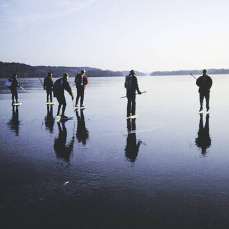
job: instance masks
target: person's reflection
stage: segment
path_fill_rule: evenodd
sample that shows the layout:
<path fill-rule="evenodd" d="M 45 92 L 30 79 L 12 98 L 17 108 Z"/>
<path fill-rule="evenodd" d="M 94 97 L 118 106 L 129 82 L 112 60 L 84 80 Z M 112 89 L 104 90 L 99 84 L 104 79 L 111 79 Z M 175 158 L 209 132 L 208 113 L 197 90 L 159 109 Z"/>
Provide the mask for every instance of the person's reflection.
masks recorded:
<path fill-rule="evenodd" d="M 125 154 L 127 159 L 131 162 L 135 162 L 137 158 L 140 146 L 142 142 L 139 139 L 137 142 L 136 135 L 136 119 L 127 119 L 127 126 L 128 134 L 126 143 Z"/>
<path fill-rule="evenodd" d="M 87 140 L 89 137 L 89 132 L 87 128 L 86 128 L 84 115 L 83 110 L 80 110 L 80 115 L 79 113 L 76 109 L 77 123 L 77 125 L 76 136 L 78 140 L 78 142 L 84 144 L 82 145 L 86 145 L 87 141 Z"/>
<path fill-rule="evenodd" d="M 9 122 L 8 123 L 10 129 L 15 132 L 16 136 L 19 136 L 20 120 L 19 122 L 19 113 L 18 106 L 12 106 L 12 116 Z"/>
<path fill-rule="evenodd" d="M 74 134 L 71 140 L 67 143 L 67 130 L 65 126 L 65 123 L 63 122 L 59 123 L 58 121 L 57 126 L 58 124 L 58 129 L 59 133 L 57 138 L 55 138 L 54 144 L 54 148 L 56 155 L 57 158 L 60 159 L 65 160 L 63 161 L 69 162 L 71 158 L 71 155 L 73 151 L 74 141 Z"/>
<path fill-rule="evenodd" d="M 211 140 L 209 132 L 209 114 L 206 115 L 206 117 L 205 126 L 203 123 L 203 114 L 200 114 L 200 115 L 199 127 L 198 136 L 195 141 L 197 147 L 201 148 L 202 154 L 204 157 L 207 153 L 207 149 L 211 146 Z"/>
<path fill-rule="evenodd" d="M 53 131 L 55 120 L 53 114 L 53 106 L 51 105 L 52 106 L 47 105 L 47 115 L 45 117 L 45 124 L 47 131 L 48 129 L 50 133 L 53 133 Z"/>

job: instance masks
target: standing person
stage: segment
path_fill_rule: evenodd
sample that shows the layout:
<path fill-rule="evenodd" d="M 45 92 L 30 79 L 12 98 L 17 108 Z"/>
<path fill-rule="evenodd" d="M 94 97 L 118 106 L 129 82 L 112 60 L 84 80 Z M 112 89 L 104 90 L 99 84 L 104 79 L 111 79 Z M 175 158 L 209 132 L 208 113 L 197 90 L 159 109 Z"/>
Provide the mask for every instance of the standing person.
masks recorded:
<path fill-rule="evenodd" d="M 88 83 L 87 74 L 86 76 L 86 72 L 87 71 L 83 70 L 81 72 L 76 75 L 75 79 L 75 83 L 77 90 L 77 94 L 75 106 L 76 107 L 78 106 L 78 102 L 80 98 L 80 107 L 84 107 L 83 103 L 84 101 L 84 94 L 85 88 Z"/>
<path fill-rule="evenodd" d="M 137 90 L 138 94 L 141 94 L 141 91 L 139 90 L 137 78 L 134 70 L 131 70 L 128 76 L 126 76 L 125 82 L 126 94 L 128 102 L 127 105 L 127 117 L 133 116 L 135 115 L 136 107 L 136 92 Z"/>
<path fill-rule="evenodd" d="M 212 86 L 212 81 L 211 77 L 207 75 L 207 70 L 204 69 L 203 71 L 203 75 L 201 76 L 196 80 L 196 84 L 199 88 L 200 107 L 200 113 L 203 109 L 203 101 L 205 97 L 206 103 L 206 108 L 208 112 L 210 108 L 209 106 L 210 94 L 210 90 Z"/>
<path fill-rule="evenodd" d="M 65 96 L 64 93 L 65 90 L 69 93 L 72 98 L 72 100 L 74 99 L 72 91 L 70 86 L 68 82 L 68 74 L 66 73 L 64 73 L 63 77 L 55 81 L 54 85 L 53 86 L 53 91 L 54 95 L 56 98 L 59 104 L 58 105 L 57 117 L 58 116 L 60 115 L 60 110 L 62 106 L 62 110 L 61 117 L 62 119 L 66 119 L 69 117 L 65 116 L 66 102 Z"/>
<path fill-rule="evenodd" d="M 52 74 L 53 73 L 49 72 L 48 75 L 44 80 L 44 84 L 43 85 L 45 91 L 46 89 L 47 99 L 47 103 L 52 103 L 53 91 L 53 83 Z"/>
<path fill-rule="evenodd" d="M 17 78 L 17 74 L 16 74 L 10 79 L 11 85 L 9 87 L 11 91 L 12 99 L 12 105 L 15 105 L 13 104 L 18 103 L 18 89 L 20 86 L 20 85 Z"/>

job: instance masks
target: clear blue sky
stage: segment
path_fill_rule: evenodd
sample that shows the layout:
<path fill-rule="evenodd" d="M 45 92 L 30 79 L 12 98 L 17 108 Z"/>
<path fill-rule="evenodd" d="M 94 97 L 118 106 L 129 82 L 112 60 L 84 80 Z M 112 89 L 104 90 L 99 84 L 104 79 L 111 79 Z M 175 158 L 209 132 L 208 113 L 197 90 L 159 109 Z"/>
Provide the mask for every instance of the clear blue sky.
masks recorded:
<path fill-rule="evenodd" d="M 0 61 L 6 61 L 23 62 L 28 64 L 37 65 L 90 66 L 115 70 L 124 70 L 132 68 L 144 71 L 163 70 L 221 67 L 229 67 L 229 12 L 229 0 L 223 0 L 38 0 L 0 0 L 0 42 L 1 46 L 0 55 Z"/>

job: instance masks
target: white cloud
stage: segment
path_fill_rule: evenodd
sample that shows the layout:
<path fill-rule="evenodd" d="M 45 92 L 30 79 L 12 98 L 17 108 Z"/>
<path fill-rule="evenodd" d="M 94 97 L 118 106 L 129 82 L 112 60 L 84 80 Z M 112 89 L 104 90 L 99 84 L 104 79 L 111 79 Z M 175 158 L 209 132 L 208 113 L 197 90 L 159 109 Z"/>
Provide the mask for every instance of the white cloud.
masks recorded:
<path fill-rule="evenodd" d="M 4 23 L 7 26 L 25 27 L 30 24 L 34 24 L 44 23 L 50 20 L 70 15 L 76 12 L 87 8 L 93 5 L 97 0 L 42 0 L 38 1 L 34 0 L 22 0 L 20 1 L 16 0 L 12 0 L 4 1 L 6 0 L 1 0 L 0 5 L 0 12 L 1 14 L 0 19 L 0 23 Z"/>

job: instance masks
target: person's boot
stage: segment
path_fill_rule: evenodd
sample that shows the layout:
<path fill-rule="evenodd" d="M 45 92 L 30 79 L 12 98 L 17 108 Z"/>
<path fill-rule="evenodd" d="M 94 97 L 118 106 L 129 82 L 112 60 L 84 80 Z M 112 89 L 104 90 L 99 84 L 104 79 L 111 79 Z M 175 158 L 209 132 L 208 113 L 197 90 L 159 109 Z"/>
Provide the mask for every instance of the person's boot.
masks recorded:
<path fill-rule="evenodd" d="M 203 107 L 201 106 L 199 110 L 199 112 L 202 112 L 203 111 Z"/>
<path fill-rule="evenodd" d="M 210 108 L 208 107 L 207 107 L 206 108 L 208 113 Z"/>

